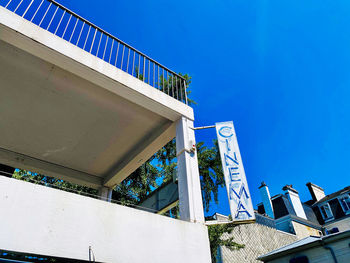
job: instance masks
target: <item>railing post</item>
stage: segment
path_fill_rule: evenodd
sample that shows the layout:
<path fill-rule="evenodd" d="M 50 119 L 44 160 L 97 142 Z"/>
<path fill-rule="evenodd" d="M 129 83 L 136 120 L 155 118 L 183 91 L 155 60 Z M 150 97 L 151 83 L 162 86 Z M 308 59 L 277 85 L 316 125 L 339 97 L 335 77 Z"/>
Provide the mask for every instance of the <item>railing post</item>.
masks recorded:
<path fill-rule="evenodd" d="M 184 89 L 185 101 L 186 105 L 188 105 L 187 90 L 187 84 L 185 79 L 183 79 L 184 85 Z"/>

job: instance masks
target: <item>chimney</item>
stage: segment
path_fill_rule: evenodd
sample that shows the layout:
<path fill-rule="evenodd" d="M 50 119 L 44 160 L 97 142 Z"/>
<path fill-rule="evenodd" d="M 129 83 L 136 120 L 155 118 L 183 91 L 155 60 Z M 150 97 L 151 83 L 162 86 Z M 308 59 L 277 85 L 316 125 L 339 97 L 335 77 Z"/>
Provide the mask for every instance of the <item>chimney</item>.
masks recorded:
<path fill-rule="evenodd" d="M 301 218 L 307 219 L 306 215 L 299 196 L 298 191 L 293 188 L 292 185 L 287 185 L 282 188 L 282 190 L 286 192 L 285 193 L 291 204 L 292 205 L 297 216 Z"/>
<path fill-rule="evenodd" d="M 310 182 L 309 181 L 306 185 L 308 188 L 314 202 L 316 202 L 320 200 L 324 197 L 325 197 L 324 189 L 319 186 L 316 185 Z"/>
<path fill-rule="evenodd" d="M 273 208 L 269 191 L 268 187 L 265 182 L 262 182 L 260 187 L 259 188 L 261 197 L 265 211 L 265 212 L 269 217 L 274 218 L 274 215 Z"/>

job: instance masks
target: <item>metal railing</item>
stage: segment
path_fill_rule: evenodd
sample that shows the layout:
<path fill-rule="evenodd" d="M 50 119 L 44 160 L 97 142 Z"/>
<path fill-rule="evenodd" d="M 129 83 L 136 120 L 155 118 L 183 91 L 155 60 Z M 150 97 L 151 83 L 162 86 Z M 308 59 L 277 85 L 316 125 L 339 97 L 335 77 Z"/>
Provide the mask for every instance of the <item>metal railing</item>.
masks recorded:
<path fill-rule="evenodd" d="M 174 98 L 187 104 L 186 80 L 180 75 L 174 72 L 122 41 L 85 19 L 53 0 L 0 0 L 0 5 L 44 29 L 97 57 L 137 78 Z"/>

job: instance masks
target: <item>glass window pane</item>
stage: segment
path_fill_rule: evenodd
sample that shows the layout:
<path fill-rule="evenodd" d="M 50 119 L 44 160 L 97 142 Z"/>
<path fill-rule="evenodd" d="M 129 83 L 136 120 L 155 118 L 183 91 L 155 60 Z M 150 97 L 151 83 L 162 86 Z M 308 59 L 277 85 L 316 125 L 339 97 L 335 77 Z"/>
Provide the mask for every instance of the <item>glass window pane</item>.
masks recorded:
<path fill-rule="evenodd" d="M 322 215 L 324 218 L 325 219 L 332 217 L 332 215 L 329 207 L 327 203 L 326 205 L 322 205 L 320 208 Z"/>
<path fill-rule="evenodd" d="M 343 208 L 345 212 L 350 210 L 350 199 L 347 195 L 346 197 L 342 197 L 340 200 Z"/>

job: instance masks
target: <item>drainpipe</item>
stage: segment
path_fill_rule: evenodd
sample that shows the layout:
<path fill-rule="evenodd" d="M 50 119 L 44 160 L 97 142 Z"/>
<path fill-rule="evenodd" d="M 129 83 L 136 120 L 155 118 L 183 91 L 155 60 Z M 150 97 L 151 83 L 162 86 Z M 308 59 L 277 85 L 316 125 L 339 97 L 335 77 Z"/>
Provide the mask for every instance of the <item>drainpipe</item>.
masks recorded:
<path fill-rule="evenodd" d="M 334 263 L 338 263 L 335 253 L 332 247 L 328 245 L 325 244 L 323 240 L 322 239 L 321 243 L 323 247 L 324 248 L 330 250 L 332 257 L 334 261 Z M 350 244 L 349 245 L 350 247 Z"/>

